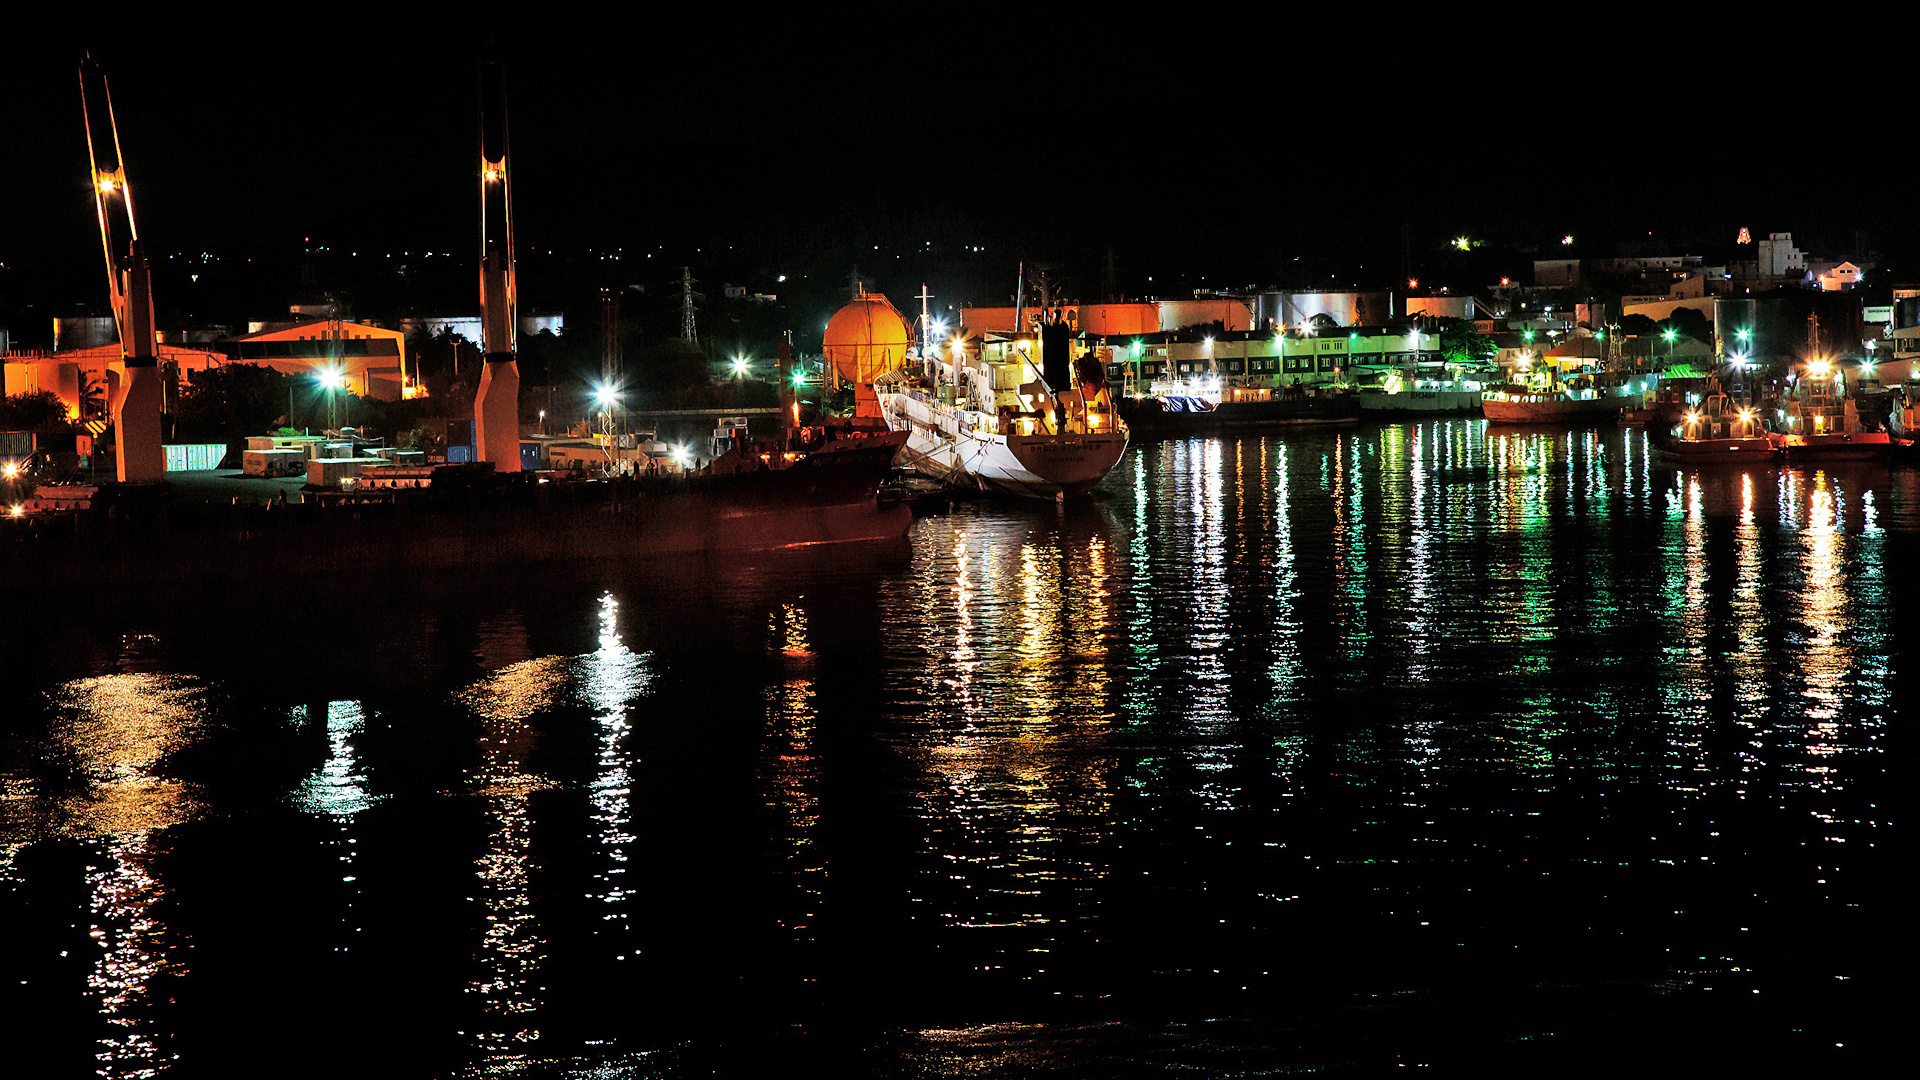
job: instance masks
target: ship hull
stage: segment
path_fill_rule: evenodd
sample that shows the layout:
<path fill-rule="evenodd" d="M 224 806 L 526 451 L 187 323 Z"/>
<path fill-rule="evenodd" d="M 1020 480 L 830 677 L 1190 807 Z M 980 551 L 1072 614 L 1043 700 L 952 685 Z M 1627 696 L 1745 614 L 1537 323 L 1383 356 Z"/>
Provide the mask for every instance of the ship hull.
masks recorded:
<path fill-rule="evenodd" d="M 1158 398 L 1120 398 L 1118 408 L 1129 429 L 1138 434 L 1167 437 L 1358 423 L 1360 410 L 1353 395 L 1282 400 L 1223 402 L 1206 411 L 1195 411 L 1188 406 L 1173 412 Z"/>
<path fill-rule="evenodd" d="M 1359 408 L 1362 413 L 1386 416 L 1420 416 L 1479 412 L 1482 407 L 1480 391 L 1454 390 L 1403 391 L 1396 393 L 1363 390 L 1358 394 Z"/>
<path fill-rule="evenodd" d="M 164 484 L 144 493 L 104 489 L 83 507 L 0 520 L 0 540 L 10 541 L 11 563 L 0 579 L 0 596 L 53 588 L 116 589 L 182 585 L 241 586 L 315 577 L 383 582 L 417 572 L 484 573 L 493 569 L 588 561 L 637 566 L 661 557 L 726 555 L 811 548 L 837 544 L 899 541 L 913 520 L 909 507 L 875 499 L 891 459 L 890 447 L 831 457 L 817 465 L 733 476 L 535 483 L 515 477 L 480 476 L 475 482 L 308 495 L 306 502 L 286 505 L 175 501 Z"/>
<path fill-rule="evenodd" d="M 1495 423 L 1518 424 L 1569 424 L 1598 423 L 1617 419 L 1625 410 L 1639 403 L 1639 396 L 1599 396 L 1591 398 L 1570 397 L 1563 393 L 1552 394 L 1482 395 L 1481 408 L 1486 419 Z"/>
<path fill-rule="evenodd" d="M 972 421 L 973 416 L 906 393 L 879 394 L 882 411 L 890 426 L 908 433 L 896 463 L 938 481 L 991 493 L 1053 500 L 1085 494 L 1101 481 L 1119 461 L 1127 445 L 1126 431 L 1022 435 L 980 430 Z"/>
<path fill-rule="evenodd" d="M 1894 448 L 1892 436 L 1884 432 L 1857 432 L 1778 436 L 1778 443 L 1790 463 L 1814 463 L 1836 461 L 1886 461 L 1892 456 Z"/>
<path fill-rule="evenodd" d="M 1781 451 L 1765 436 L 1694 439 L 1677 438 L 1671 435 L 1656 435 L 1650 432 L 1649 436 L 1657 452 L 1672 462 L 1693 465 L 1730 464 L 1769 464 L 1781 460 Z"/>

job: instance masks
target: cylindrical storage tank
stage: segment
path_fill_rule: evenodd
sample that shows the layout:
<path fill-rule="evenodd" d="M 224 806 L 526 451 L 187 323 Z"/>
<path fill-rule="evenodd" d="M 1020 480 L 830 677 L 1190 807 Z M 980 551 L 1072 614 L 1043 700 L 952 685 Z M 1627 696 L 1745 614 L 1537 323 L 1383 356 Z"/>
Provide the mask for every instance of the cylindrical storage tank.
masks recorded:
<path fill-rule="evenodd" d="M 56 317 L 54 321 L 55 351 L 61 351 L 100 347 L 113 344 L 118 340 L 117 324 L 112 317 Z"/>

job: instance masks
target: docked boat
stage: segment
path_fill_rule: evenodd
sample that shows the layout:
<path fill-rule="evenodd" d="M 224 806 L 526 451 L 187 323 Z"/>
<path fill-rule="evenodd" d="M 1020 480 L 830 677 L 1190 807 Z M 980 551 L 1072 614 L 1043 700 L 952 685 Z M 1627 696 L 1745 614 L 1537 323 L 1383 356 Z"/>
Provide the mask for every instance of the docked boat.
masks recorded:
<path fill-rule="evenodd" d="M 1896 437 L 1886 430 L 1868 430 L 1861 422 L 1855 398 L 1845 393 L 1840 370 L 1826 361 L 1811 361 L 1802 376 L 1788 390 L 1779 410 L 1780 425 L 1767 435 L 1790 462 L 1863 461 L 1887 461 L 1895 450 Z"/>
<path fill-rule="evenodd" d="M 1482 391 L 1479 383 L 1460 377 L 1447 380 L 1421 378 L 1417 371 L 1409 370 L 1386 377 L 1378 386 L 1362 386 L 1358 392 L 1358 407 L 1361 412 L 1372 415 L 1417 417 L 1477 412 L 1481 410 Z"/>
<path fill-rule="evenodd" d="M 1358 408 L 1362 413 L 1392 416 L 1421 416 L 1471 413 L 1482 409 L 1482 392 L 1477 390 L 1453 389 L 1425 390 L 1412 389 L 1395 392 L 1362 389 L 1358 393 Z"/>
<path fill-rule="evenodd" d="M 1679 463 L 1692 464 L 1764 464 L 1778 461 L 1783 454 L 1762 428 L 1755 409 L 1738 406 L 1716 388 L 1698 406 L 1677 415 L 1664 410 L 1647 422 L 1648 439 L 1663 457 Z"/>
<path fill-rule="evenodd" d="M 1119 414 L 1133 434 L 1173 437 L 1232 433 L 1358 423 L 1360 410 L 1355 396 L 1348 393 L 1303 393 L 1281 389 L 1234 386 L 1223 388 L 1211 379 L 1195 383 L 1154 384 L 1146 394 L 1118 397 Z"/>
<path fill-rule="evenodd" d="M 1043 321 L 1039 333 L 1009 335 L 981 342 L 977 351 L 959 337 L 925 349 L 905 365 L 879 375 L 871 385 L 881 416 L 907 439 L 897 462 L 933 479 L 986 492 L 1053 499 L 1083 494 L 1100 482 L 1118 463 L 1127 446 L 1128 428 L 1117 410 L 1100 350 L 1086 347 L 1063 321 Z"/>
<path fill-rule="evenodd" d="M 1628 409 L 1640 407 L 1645 401 L 1639 382 L 1628 373 L 1603 372 L 1541 387 L 1505 383 L 1485 390 L 1481 393 L 1481 408 L 1487 420 L 1498 423 L 1529 424 L 1573 424 L 1615 421 Z"/>

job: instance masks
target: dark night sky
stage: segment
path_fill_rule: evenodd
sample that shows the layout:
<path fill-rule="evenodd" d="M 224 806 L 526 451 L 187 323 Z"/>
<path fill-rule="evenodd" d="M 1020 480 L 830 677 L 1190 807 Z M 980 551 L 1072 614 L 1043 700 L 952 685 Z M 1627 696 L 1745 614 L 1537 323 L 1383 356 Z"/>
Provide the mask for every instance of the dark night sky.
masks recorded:
<path fill-rule="evenodd" d="M 942 264 L 920 260 L 910 282 L 886 280 L 913 244 L 983 244 L 972 269 L 1011 280 L 1015 260 L 1057 260 L 1086 283 L 1111 249 L 1129 293 L 1215 285 L 1390 285 L 1409 256 L 1417 273 L 1470 288 L 1560 254 L 1559 236 L 1573 232 L 1581 255 L 1613 255 L 1616 242 L 1646 238 L 1661 250 L 1720 256 L 1738 228 L 1792 232 L 1809 251 L 1858 257 L 1857 232 L 1892 265 L 1919 233 L 1911 185 L 1890 173 L 1892 104 L 1873 77 L 1814 71 L 1759 78 L 1749 51 L 1722 49 L 1728 64 L 1624 59 L 1630 48 L 1493 63 L 1486 33 L 1377 42 L 1300 34 L 1312 46 L 1265 48 L 1236 23 L 1125 27 L 1094 37 L 1034 32 L 1018 48 L 970 50 L 927 43 L 926 26 L 873 10 L 754 23 L 744 14 L 675 31 L 662 16 L 619 28 L 573 15 L 517 25 L 507 43 L 523 296 L 541 297 L 523 253 L 552 248 L 584 264 L 588 248 L 655 252 L 655 267 L 626 263 L 629 278 L 689 262 L 705 277 L 744 281 L 796 266 L 844 275 L 855 263 L 902 296 Z M 155 251 L 245 255 L 322 243 L 341 249 L 453 251 L 464 259 L 475 245 L 475 62 L 485 28 L 385 22 L 327 29 L 305 26 L 56 32 L 12 43 L 4 70 L 6 168 L 0 171 L 0 258 L 8 304 L 101 300 L 100 255 L 88 194 L 76 66 L 89 47 L 109 73 L 143 234 Z M 1487 242 L 1471 260 L 1448 254 L 1444 241 L 1462 233 Z M 943 15 L 944 39 L 975 22 Z"/>

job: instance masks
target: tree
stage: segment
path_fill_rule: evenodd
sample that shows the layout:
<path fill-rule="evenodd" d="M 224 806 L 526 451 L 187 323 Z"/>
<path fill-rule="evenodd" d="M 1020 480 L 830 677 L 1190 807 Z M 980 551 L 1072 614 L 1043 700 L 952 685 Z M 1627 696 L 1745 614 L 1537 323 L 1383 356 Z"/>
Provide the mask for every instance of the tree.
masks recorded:
<path fill-rule="evenodd" d="M 1689 307 L 1680 307 L 1671 312 L 1668 318 L 1656 325 L 1661 333 L 1668 329 L 1673 329 L 1680 335 L 1690 338 L 1703 344 L 1712 345 L 1714 338 L 1712 321 L 1699 310 Z"/>
<path fill-rule="evenodd" d="M 1498 343 L 1490 337 L 1480 334 L 1472 321 L 1452 317 L 1436 317 L 1426 320 L 1425 332 L 1439 335 L 1443 359 L 1449 364 L 1468 366 L 1491 364 L 1498 352 Z"/>
<path fill-rule="evenodd" d="M 256 364 L 235 363 L 204 369 L 182 384 L 175 412 L 177 437 L 187 441 L 222 442 L 250 434 L 266 432 L 288 411 L 289 377 L 276 370 Z"/>
<path fill-rule="evenodd" d="M 67 429 L 67 409 L 53 392 L 43 389 L 0 399 L 0 430 L 17 431 L 50 432 Z"/>
<path fill-rule="evenodd" d="M 1659 324 L 1649 317 L 1639 313 L 1630 313 L 1622 316 L 1618 322 L 1619 332 L 1625 336 L 1634 337 L 1650 335 L 1656 333 L 1659 328 Z"/>

